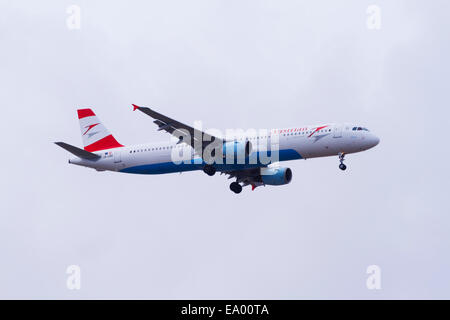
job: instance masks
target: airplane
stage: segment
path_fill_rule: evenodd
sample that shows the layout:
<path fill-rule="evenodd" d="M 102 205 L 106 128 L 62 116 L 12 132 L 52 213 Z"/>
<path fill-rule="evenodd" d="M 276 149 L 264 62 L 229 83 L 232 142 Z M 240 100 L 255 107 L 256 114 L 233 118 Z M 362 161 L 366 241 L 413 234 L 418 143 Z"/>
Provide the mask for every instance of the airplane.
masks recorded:
<path fill-rule="evenodd" d="M 328 124 L 294 127 L 283 129 L 272 129 L 262 134 L 251 134 L 227 139 L 207 133 L 197 128 L 191 127 L 157 112 L 150 108 L 133 105 L 133 111 L 138 110 L 152 118 L 159 131 L 165 131 L 175 137 L 175 141 L 127 146 L 120 144 L 101 122 L 90 107 L 77 110 L 84 148 L 82 149 L 63 142 L 54 143 L 77 157 L 69 159 L 69 163 L 102 171 L 110 171 L 134 174 L 161 174 L 200 170 L 212 177 L 217 172 L 227 175 L 229 179 L 236 179 L 230 185 L 230 190 L 237 194 L 246 186 L 251 186 L 253 190 L 260 186 L 289 184 L 292 179 L 292 170 L 287 167 L 281 167 L 279 162 L 292 160 L 334 156 L 338 156 L 340 170 L 346 170 L 344 155 L 365 151 L 378 145 L 380 139 L 365 127 L 349 124 Z M 174 161 L 174 155 L 182 154 L 182 160 Z"/>

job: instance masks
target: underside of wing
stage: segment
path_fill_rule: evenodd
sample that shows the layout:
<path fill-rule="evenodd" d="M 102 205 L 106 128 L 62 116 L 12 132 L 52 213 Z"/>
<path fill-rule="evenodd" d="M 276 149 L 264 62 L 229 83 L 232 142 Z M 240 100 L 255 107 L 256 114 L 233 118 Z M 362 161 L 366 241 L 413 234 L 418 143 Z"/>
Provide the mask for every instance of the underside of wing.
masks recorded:
<path fill-rule="evenodd" d="M 234 178 L 237 180 L 235 182 L 231 183 L 230 188 L 234 193 L 240 193 L 244 186 L 251 185 L 253 190 L 257 187 L 261 186 L 270 185 L 285 185 L 290 183 L 292 179 L 292 169 L 285 167 L 280 167 L 278 163 L 275 163 L 270 165 L 257 168 L 253 168 L 238 170 L 226 171 L 222 171 L 221 174 L 225 174 L 229 175 L 229 180 Z"/>
<path fill-rule="evenodd" d="M 253 191 L 256 187 L 265 185 L 261 177 L 261 173 L 260 168 L 253 168 L 251 169 L 238 170 L 228 171 L 222 171 L 221 174 L 223 174 L 228 175 L 228 179 L 236 179 L 236 183 L 237 183 L 241 184 L 243 188 L 244 187 L 250 185 L 252 186 Z"/>

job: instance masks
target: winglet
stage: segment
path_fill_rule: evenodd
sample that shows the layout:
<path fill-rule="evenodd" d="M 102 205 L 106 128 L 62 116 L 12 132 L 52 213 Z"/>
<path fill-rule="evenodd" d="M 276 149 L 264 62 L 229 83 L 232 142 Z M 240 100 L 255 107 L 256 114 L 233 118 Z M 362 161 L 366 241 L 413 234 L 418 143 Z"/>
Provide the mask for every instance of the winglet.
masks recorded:
<path fill-rule="evenodd" d="M 133 108 L 133 111 L 135 111 L 140 108 L 140 107 L 134 104 L 132 104 Z"/>

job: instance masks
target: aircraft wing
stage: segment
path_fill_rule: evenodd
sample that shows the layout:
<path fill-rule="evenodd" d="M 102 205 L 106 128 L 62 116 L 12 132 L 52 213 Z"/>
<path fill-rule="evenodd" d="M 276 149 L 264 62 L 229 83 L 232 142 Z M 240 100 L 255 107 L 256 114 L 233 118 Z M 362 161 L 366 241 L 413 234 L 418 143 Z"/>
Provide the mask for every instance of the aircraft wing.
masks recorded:
<path fill-rule="evenodd" d="M 141 107 L 133 104 L 134 110 L 138 110 L 146 114 L 156 120 L 152 121 L 159 127 L 157 131 L 163 130 L 175 136 L 181 140 L 177 143 L 183 142 L 188 144 L 194 149 L 197 154 L 201 156 L 205 147 L 213 141 L 223 143 L 223 139 L 210 135 L 199 130 L 168 117 L 153 110 L 147 107 Z"/>

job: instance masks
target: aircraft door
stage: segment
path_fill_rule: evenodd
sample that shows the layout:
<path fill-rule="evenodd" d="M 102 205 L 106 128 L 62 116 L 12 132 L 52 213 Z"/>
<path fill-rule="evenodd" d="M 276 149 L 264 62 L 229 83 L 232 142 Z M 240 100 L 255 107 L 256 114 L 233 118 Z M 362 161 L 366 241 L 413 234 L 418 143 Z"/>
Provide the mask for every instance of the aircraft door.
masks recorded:
<path fill-rule="evenodd" d="M 333 136 L 335 138 L 341 138 L 342 136 L 343 126 L 341 125 L 335 125 L 333 131 L 334 129 Z"/>
<path fill-rule="evenodd" d="M 118 163 L 122 162 L 122 154 L 121 150 L 116 150 L 118 151 L 114 151 L 114 163 Z"/>

